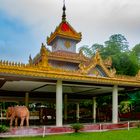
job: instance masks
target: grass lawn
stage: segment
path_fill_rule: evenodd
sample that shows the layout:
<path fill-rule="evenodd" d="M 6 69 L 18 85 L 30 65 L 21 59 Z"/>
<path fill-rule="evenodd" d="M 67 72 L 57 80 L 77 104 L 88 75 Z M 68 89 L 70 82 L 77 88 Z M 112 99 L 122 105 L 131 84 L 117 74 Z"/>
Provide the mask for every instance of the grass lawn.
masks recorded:
<path fill-rule="evenodd" d="M 45 138 L 41 137 L 24 137 L 8 138 L 2 138 L 5 140 L 19 140 L 17 139 L 22 140 L 41 140 L 39 139 L 48 140 L 140 140 L 140 128 L 136 128 L 134 129 L 130 129 L 129 131 L 127 130 L 118 130 L 102 132 L 84 133 L 85 132 L 81 133 L 64 134 L 62 135 L 50 135 L 43 137 Z"/>

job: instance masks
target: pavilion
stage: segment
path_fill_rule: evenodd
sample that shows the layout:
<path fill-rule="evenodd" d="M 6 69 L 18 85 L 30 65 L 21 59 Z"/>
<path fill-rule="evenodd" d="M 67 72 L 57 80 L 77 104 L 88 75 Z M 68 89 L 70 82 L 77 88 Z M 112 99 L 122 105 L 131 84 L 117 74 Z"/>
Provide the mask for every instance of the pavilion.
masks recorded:
<path fill-rule="evenodd" d="M 0 61 L 0 101 L 23 101 L 27 107 L 29 102 L 52 102 L 56 103 L 56 126 L 63 126 L 63 118 L 67 120 L 67 102 L 75 102 L 77 105 L 77 118 L 79 118 L 79 101 L 84 99 L 88 99 L 93 100 L 93 118 L 96 122 L 96 96 L 106 94 L 112 94 L 112 123 L 118 123 L 118 92 L 122 92 L 132 90 L 139 90 L 140 86 L 140 72 L 135 76 L 133 77 L 121 75 L 117 75 L 115 70 L 112 66 L 112 62 L 111 58 L 104 60 L 101 57 L 98 51 L 96 53 L 94 57 L 90 58 L 85 57 L 81 51 L 78 54 L 76 51 L 76 44 L 81 41 L 82 35 L 75 30 L 67 21 L 65 12 L 66 8 L 64 3 L 63 10 L 62 19 L 61 23 L 57 26 L 55 30 L 47 39 L 47 45 L 52 46 L 52 51 L 47 49 L 43 43 L 41 46 L 40 52 L 33 58 L 29 57 L 29 64 L 17 63 L 19 62 Z M 63 113 L 63 104 L 64 106 L 64 116 Z"/>

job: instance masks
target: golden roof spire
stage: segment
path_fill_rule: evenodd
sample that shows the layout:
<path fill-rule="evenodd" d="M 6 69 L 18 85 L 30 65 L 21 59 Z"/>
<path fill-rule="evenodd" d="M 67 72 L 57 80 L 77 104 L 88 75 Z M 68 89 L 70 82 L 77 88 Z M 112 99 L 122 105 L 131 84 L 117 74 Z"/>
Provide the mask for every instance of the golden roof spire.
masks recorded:
<path fill-rule="evenodd" d="M 53 45 L 53 41 L 57 38 L 55 37 L 60 37 L 62 38 L 75 40 L 77 43 L 81 40 L 81 35 L 82 37 L 81 33 L 76 32 L 72 26 L 66 21 L 66 15 L 65 10 L 66 12 L 65 0 L 63 0 L 63 9 L 62 7 L 63 12 L 62 16 L 62 20 L 58 27 L 56 27 L 55 31 L 52 33 L 51 33 L 50 37 L 47 38 L 47 44 L 49 45 Z"/>
<path fill-rule="evenodd" d="M 65 0 L 63 0 L 63 9 L 62 7 L 63 12 L 62 17 L 62 21 L 65 22 L 66 20 L 66 15 L 65 10 L 66 12 Z"/>

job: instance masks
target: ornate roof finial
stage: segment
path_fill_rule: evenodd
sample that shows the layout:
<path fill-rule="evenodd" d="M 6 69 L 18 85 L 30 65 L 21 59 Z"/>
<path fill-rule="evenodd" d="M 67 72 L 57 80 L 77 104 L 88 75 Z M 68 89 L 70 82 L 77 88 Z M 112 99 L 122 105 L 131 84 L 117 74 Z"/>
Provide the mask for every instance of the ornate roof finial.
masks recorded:
<path fill-rule="evenodd" d="M 64 23 L 66 20 L 66 15 L 65 11 L 66 9 L 65 4 L 65 0 L 63 0 L 63 6 L 62 10 L 63 8 L 62 20 Z"/>

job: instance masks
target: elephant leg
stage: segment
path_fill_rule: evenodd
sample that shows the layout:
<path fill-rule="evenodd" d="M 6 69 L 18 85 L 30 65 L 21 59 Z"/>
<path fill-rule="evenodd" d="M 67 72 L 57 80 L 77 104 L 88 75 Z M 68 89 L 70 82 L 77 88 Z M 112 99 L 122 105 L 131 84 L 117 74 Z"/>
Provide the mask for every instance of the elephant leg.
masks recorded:
<path fill-rule="evenodd" d="M 10 121 L 10 126 L 12 126 L 13 122 L 13 118 L 11 118 Z"/>
<path fill-rule="evenodd" d="M 24 126 L 23 125 L 25 118 L 23 118 L 25 117 L 21 118 L 21 121 L 20 126 Z"/>
<path fill-rule="evenodd" d="M 29 117 L 26 117 L 26 126 L 29 126 Z"/>
<path fill-rule="evenodd" d="M 15 118 L 15 126 L 18 126 L 18 118 Z"/>

